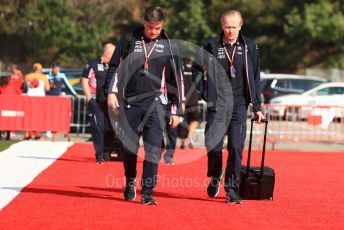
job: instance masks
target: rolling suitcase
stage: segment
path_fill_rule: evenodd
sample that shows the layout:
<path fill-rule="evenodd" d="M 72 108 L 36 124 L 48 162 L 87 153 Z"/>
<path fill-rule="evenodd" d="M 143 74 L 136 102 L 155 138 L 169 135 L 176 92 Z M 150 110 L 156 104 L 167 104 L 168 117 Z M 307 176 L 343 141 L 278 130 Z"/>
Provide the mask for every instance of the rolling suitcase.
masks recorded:
<path fill-rule="evenodd" d="M 266 137 L 268 121 L 266 120 L 262 120 L 265 124 L 264 134 L 264 138 L 262 154 L 261 163 L 260 167 L 250 165 L 251 156 L 252 134 L 253 126 L 255 119 L 251 119 L 251 126 L 249 144 L 248 154 L 247 165 L 241 167 L 241 172 L 240 195 L 242 199 L 255 200 L 260 200 L 264 199 L 273 200 L 273 193 L 275 182 L 275 174 L 274 169 L 268 166 L 264 166 L 265 156 Z"/>

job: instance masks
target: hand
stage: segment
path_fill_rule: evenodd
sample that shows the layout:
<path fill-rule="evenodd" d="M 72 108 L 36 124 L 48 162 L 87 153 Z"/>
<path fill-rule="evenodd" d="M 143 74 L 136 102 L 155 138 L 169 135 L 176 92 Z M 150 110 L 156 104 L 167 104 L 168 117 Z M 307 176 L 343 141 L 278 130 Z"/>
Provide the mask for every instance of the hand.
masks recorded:
<path fill-rule="evenodd" d="M 108 98 L 107 103 L 109 108 L 117 115 L 119 114 L 119 105 L 118 100 L 116 94 L 112 93 L 111 92 L 108 96 Z"/>
<path fill-rule="evenodd" d="M 86 95 L 86 99 L 88 103 L 89 103 L 92 98 L 92 96 L 90 95 Z"/>
<path fill-rule="evenodd" d="M 176 128 L 180 122 L 180 117 L 176 115 L 172 115 L 170 116 L 170 120 L 169 124 L 171 127 L 172 128 Z"/>
<path fill-rule="evenodd" d="M 265 119 L 265 118 L 262 112 L 260 111 L 256 111 L 258 112 L 254 112 L 254 116 L 257 120 L 257 123 L 259 124 L 263 123 L 260 121 L 263 119 Z"/>

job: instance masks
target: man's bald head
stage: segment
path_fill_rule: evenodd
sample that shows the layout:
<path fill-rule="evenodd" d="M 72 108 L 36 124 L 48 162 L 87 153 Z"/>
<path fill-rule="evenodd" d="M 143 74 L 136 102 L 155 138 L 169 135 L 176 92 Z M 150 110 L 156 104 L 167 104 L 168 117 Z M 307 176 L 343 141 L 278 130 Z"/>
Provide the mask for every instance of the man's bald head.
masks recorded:
<path fill-rule="evenodd" d="M 103 50 L 102 59 L 104 63 L 109 63 L 112 56 L 114 52 L 116 47 L 111 43 L 107 43 L 106 45 L 105 43 Z"/>

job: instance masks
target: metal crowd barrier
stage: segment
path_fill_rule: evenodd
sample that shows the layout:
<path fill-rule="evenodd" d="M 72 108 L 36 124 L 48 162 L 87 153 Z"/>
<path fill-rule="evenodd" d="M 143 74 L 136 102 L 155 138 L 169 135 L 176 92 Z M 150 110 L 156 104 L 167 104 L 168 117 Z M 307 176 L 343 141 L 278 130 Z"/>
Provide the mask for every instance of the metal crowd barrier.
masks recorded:
<path fill-rule="evenodd" d="M 83 96 L 75 97 L 70 96 L 70 97 L 72 101 L 72 110 L 71 125 L 70 123 L 71 129 L 71 133 L 75 133 L 80 134 L 90 133 L 90 124 L 88 119 L 87 110 L 87 104 L 86 97 L 82 95 Z M 200 118 L 201 122 L 206 120 L 206 105 L 203 101 L 199 101 L 198 111 L 200 114 Z M 195 109 L 197 108 L 193 108 L 191 109 Z M 203 130 L 200 131 L 203 132 Z"/>
<path fill-rule="evenodd" d="M 76 97 L 72 97 L 71 95 L 72 105 L 72 110 L 71 125 L 70 123 L 71 129 L 71 133 L 83 134 L 89 131 L 90 125 L 87 114 L 87 102 L 86 97 L 81 95 L 82 96 Z"/>
<path fill-rule="evenodd" d="M 267 141 L 272 143 L 272 148 L 274 148 L 275 144 L 282 141 L 301 142 L 330 142 L 339 143 L 344 142 L 344 106 L 317 106 L 293 105 L 293 106 L 266 104 L 263 108 L 265 116 L 269 119 L 268 136 Z M 259 126 L 257 126 L 258 130 L 256 130 L 257 136 L 261 136 L 262 130 L 259 130 Z"/>
<path fill-rule="evenodd" d="M 263 111 L 266 117 L 269 121 L 267 141 L 271 143 L 274 150 L 275 144 L 282 141 L 299 142 L 329 142 L 340 143 L 344 142 L 344 106 L 296 106 L 292 106 L 265 104 L 263 107 Z M 86 102 L 86 96 L 81 96 L 77 98 L 72 97 L 72 107 L 71 132 L 79 134 L 90 133 L 90 124 L 88 120 Z M 200 125 L 196 131 L 196 133 L 203 135 L 206 116 L 206 105 L 203 101 L 199 101 L 198 110 L 201 116 Z M 257 142 L 261 142 L 262 133 L 263 131 L 261 126 L 255 126 L 254 132 L 256 135 Z"/>

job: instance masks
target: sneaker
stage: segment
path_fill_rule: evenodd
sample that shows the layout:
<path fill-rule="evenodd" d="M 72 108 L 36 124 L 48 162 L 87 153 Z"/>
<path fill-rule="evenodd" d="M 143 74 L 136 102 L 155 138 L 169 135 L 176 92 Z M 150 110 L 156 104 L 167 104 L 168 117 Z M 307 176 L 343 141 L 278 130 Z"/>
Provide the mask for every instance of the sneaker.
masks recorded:
<path fill-rule="evenodd" d="M 157 205 L 158 203 L 157 201 L 153 199 L 151 195 L 142 194 L 141 201 L 142 204 L 147 205 Z"/>
<path fill-rule="evenodd" d="M 172 157 L 166 152 L 163 157 L 164 161 L 165 164 L 168 165 L 174 165 L 173 160 L 173 154 Z"/>
<path fill-rule="evenodd" d="M 104 159 L 96 159 L 96 164 L 102 164 L 106 161 Z"/>
<path fill-rule="evenodd" d="M 96 164 L 100 164 L 104 163 L 104 160 L 102 154 L 97 154 L 96 152 Z"/>
<path fill-rule="evenodd" d="M 124 192 L 124 199 L 128 201 L 134 201 L 136 197 L 136 180 L 127 180 Z"/>
<path fill-rule="evenodd" d="M 164 163 L 167 165 L 174 165 L 174 164 L 173 160 L 169 157 L 166 158 L 164 155 Z"/>
<path fill-rule="evenodd" d="M 213 198 L 217 196 L 219 192 L 220 183 L 222 178 L 224 174 L 224 171 L 222 171 L 220 177 L 212 177 L 209 184 L 207 188 L 207 192 L 208 196 Z"/>
<path fill-rule="evenodd" d="M 233 189 L 229 189 L 229 191 L 226 195 L 226 198 L 225 202 L 228 203 L 238 204 L 242 204 L 241 198 L 240 197 Z"/>

